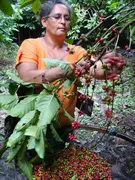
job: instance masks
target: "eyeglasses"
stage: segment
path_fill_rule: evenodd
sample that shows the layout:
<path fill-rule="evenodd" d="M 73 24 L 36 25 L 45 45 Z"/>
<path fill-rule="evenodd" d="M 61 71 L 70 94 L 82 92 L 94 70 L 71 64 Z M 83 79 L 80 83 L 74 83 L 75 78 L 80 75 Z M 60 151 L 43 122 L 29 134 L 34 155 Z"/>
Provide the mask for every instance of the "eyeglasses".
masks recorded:
<path fill-rule="evenodd" d="M 47 16 L 46 18 L 51 18 L 55 21 L 59 21 L 63 19 L 61 18 L 64 18 L 64 21 L 70 21 L 71 19 L 69 15 L 66 15 L 62 16 L 62 14 L 55 14 L 51 16 Z"/>

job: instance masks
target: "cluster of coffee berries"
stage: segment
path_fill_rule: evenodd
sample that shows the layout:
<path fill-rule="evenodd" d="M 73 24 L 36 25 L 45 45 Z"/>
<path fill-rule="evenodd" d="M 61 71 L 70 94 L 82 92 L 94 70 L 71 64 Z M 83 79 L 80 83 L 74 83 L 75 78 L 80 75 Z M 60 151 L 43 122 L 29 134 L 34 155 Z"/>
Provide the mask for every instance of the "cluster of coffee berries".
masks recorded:
<path fill-rule="evenodd" d="M 78 116 L 81 116 L 85 114 L 81 111 L 79 111 L 78 114 Z"/>
<path fill-rule="evenodd" d="M 85 34 L 81 34 L 80 38 L 83 42 L 84 40 L 85 42 L 86 38 Z"/>
<path fill-rule="evenodd" d="M 104 104 L 110 105 L 112 101 L 112 98 L 109 96 L 107 96 L 103 98 L 102 101 Z"/>
<path fill-rule="evenodd" d="M 75 95 L 75 93 L 74 92 L 70 93 L 70 92 L 65 90 L 63 93 L 63 97 L 64 96 L 68 98 L 76 96 Z"/>
<path fill-rule="evenodd" d="M 108 108 L 104 110 L 104 112 L 107 118 L 112 118 L 112 111 L 108 106 Z"/>
<path fill-rule="evenodd" d="M 68 137 L 71 141 L 75 141 L 77 137 L 74 135 L 70 133 L 69 132 Z"/>
<path fill-rule="evenodd" d="M 80 123 L 77 121 L 72 122 L 71 124 L 74 129 L 78 129 L 80 127 Z"/>
<path fill-rule="evenodd" d="M 104 38 L 102 37 L 98 37 L 94 40 L 97 42 L 102 43 L 104 42 Z"/>
<path fill-rule="evenodd" d="M 100 16 L 100 20 L 102 23 L 105 19 L 103 15 Z"/>
<path fill-rule="evenodd" d="M 87 103 L 85 102 L 89 99 L 88 98 L 86 95 L 82 94 L 81 93 L 78 97 L 78 100 L 79 98 L 80 102 L 85 103 Z"/>
<path fill-rule="evenodd" d="M 113 65 L 117 64 L 119 67 L 120 68 L 124 68 L 122 67 L 126 65 L 126 64 L 124 60 L 122 59 L 111 57 L 109 57 L 106 63 L 108 63 L 112 65 Z"/>
<path fill-rule="evenodd" d="M 91 54 L 89 53 L 85 53 L 83 56 L 84 60 L 82 64 L 79 65 L 79 63 L 77 67 L 76 65 L 75 72 L 75 76 L 78 77 L 83 77 L 85 75 L 89 74 L 90 67 L 93 66 L 94 62 L 91 57 Z"/>
<path fill-rule="evenodd" d="M 90 85 L 91 81 L 91 77 L 86 75 L 84 78 L 85 78 L 85 82 L 87 87 Z"/>
<path fill-rule="evenodd" d="M 89 62 L 84 66 L 86 67 L 77 67 L 75 70 L 75 76 L 78 77 L 82 77 L 84 75 L 89 73 L 89 70 L 91 66 L 90 62 Z"/>
<path fill-rule="evenodd" d="M 102 86 L 102 88 L 106 93 L 106 97 L 101 100 L 105 103 L 104 104 L 110 105 L 108 104 L 111 104 L 112 100 L 112 96 L 113 97 L 117 95 L 117 93 L 113 88 L 112 90 L 111 86 L 109 86 L 105 85 L 107 86 Z"/>
<path fill-rule="evenodd" d="M 111 29 L 112 33 L 117 33 L 117 29 L 116 31 L 115 27 L 112 27 Z"/>

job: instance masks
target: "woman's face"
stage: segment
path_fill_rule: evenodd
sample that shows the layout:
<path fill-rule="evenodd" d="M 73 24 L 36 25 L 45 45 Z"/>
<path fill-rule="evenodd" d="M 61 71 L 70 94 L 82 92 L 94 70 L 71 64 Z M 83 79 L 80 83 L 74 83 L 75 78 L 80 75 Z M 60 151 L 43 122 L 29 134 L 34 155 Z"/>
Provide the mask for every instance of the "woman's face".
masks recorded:
<path fill-rule="evenodd" d="M 46 29 L 46 33 L 50 34 L 54 36 L 61 36 L 65 37 L 69 29 L 70 25 L 70 17 L 67 7 L 61 4 L 56 4 L 47 18 L 45 19 L 42 18 L 42 24 Z"/>

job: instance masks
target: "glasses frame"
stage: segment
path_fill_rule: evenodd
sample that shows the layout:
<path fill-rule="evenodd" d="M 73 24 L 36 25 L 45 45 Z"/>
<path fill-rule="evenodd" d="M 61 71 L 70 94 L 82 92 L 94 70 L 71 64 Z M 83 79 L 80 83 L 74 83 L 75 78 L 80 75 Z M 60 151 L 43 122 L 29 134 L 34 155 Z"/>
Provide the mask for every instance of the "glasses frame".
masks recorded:
<path fill-rule="evenodd" d="M 71 21 L 70 15 L 66 20 L 66 16 L 69 16 L 67 15 L 62 16 L 62 14 L 55 14 L 53 15 L 47 16 L 45 17 L 46 19 L 51 18 L 53 18 L 55 22 L 56 21 L 61 21 L 63 17 L 64 21 L 69 22 Z"/>

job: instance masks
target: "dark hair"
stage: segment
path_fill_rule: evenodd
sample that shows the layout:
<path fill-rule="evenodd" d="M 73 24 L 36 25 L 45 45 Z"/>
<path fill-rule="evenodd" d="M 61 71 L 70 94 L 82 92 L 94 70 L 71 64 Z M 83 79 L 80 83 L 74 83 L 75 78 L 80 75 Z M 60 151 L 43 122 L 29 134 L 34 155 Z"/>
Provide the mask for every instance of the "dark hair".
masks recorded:
<path fill-rule="evenodd" d="M 62 0 L 48 0 L 44 3 L 43 4 L 41 8 L 39 13 L 40 17 L 40 19 L 43 17 L 48 17 L 48 15 L 49 15 L 56 4 L 61 4 L 66 6 L 68 10 L 70 17 L 71 20 L 72 16 L 72 8 L 71 7 L 66 1 Z"/>

